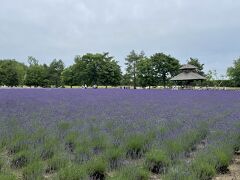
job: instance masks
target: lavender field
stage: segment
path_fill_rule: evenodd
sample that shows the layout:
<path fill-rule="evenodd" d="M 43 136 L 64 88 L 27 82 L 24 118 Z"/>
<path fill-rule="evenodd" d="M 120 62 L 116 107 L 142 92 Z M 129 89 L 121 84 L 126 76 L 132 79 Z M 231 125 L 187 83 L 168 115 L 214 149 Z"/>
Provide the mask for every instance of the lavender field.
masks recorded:
<path fill-rule="evenodd" d="M 147 179 L 192 180 L 198 179 L 203 180 L 211 179 L 218 174 L 227 173 L 229 165 L 235 152 L 239 151 L 240 143 L 240 91 L 201 90 L 185 90 L 181 91 L 165 90 L 134 90 L 112 89 L 0 89 L 0 139 L 1 145 L 0 168 L 0 179 L 50 179 L 71 180 L 84 179 L 143 180 Z"/>

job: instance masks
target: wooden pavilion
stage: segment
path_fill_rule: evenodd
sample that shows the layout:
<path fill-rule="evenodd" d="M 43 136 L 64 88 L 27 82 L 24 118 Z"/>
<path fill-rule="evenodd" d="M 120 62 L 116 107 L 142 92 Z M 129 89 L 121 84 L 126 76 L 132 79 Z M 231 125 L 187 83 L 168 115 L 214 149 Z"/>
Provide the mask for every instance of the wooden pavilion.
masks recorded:
<path fill-rule="evenodd" d="M 182 72 L 169 80 L 174 81 L 176 82 L 182 86 L 190 86 L 194 83 L 193 82 L 197 81 L 201 81 L 201 85 L 202 83 L 202 81 L 206 79 L 206 78 L 197 73 L 197 67 L 189 64 L 187 64 L 183 65 L 180 69 L 181 71 Z"/>

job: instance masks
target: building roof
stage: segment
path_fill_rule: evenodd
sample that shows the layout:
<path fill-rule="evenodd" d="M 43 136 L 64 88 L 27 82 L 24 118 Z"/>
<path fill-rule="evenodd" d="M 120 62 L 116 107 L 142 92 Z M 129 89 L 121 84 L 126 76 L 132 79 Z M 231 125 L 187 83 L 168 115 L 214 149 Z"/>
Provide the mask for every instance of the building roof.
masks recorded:
<path fill-rule="evenodd" d="M 191 80 L 205 80 L 206 78 L 202 76 L 197 73 L 193 72 L 183 72 L 174 77 L 169 80 L 176 81 Z"/>
<path fill-rule="evenodd" d="M 193 65 L 189 64 L 185 64 L 181 66 L 183 67 L 180 68 L 180 70 L 184 70 L 188 69 L 192 70 L 197 69 L 197 67 Z"/>

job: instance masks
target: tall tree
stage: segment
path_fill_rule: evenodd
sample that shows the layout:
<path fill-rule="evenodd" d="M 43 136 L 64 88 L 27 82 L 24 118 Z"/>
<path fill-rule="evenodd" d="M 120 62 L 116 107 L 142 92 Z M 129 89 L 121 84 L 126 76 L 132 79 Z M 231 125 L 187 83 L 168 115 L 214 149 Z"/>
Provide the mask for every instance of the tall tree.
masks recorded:
<path fill-rule="evenodd" d="M 148 86 L 150 90 L 150 86 L 154 86 L 157 85 L 157 82 L 155 78 L 154 77 L 154 72 L 152 60 L 148 58 L 144 58 L 140 60 L 137 66 L 137 75 L 139 80 L 139 84 L 143 87 L 147 87 Z"/>
<path fill-rule="evenodd" d="M 165 87 L 167 82 L 169 78 L 178 74 L 180 66 L 179 60 L 175 59 L 176 58 L 169 56 L 171 55 L 166 55 L 163 53 L 157 53 L 153 55 L 152 54 L 151 59 L 153 64 L 154 74 L 155 77 L 157 82 L 161 82 L 162 81 L 164 87 Z"/>
<path fill-rule="evenodd" d="M 201 64 L 199 60 L 200 59 L 194 58 L 190 58 L 187 63 L 193 65 L 197 67 L 197 71 L 200 75 L 204 76 L 205 75 L 203 71 L 204 67 L 204 64 Z"/>
<path fill-rule="evenodd" d="M 61 86 L 61 74 L 64 69 L 64 64 L 62 60 L 57 60 L 55 59 L 50 63 L 49 68 L 49 78 L 50 78 L 49 80 L 51 85 L 54 85 L 56 88 Z"/>
<path fill-rule="evenodd" d="M 69 67 L 64 69 L 61 76 L 62 81 L 63 85 L 67 85 L 71 87 L 75 85 L 74 76 L 73 66 L 71 66 Z"/>
<path fill-rule="evenodd" d="M 132 82 L 133 82 L 134 89 L 136 89 L 137 83 L 137 66 L 140 60 L 144 58 L 145 56 L 145 54 L 142 50 L 139 54 L 137 53 L 133 50 L 132 50 L 128 56 L 127 56 L 125 60 L 126 60 L 126 61 L 125 65 L 127 66 L 126 69 L 126 74 L 130 77 Z"/>
<path fill-rule="evenodd" d="M 27 70 L 25 80 L 25 84 L 28 86 L 32 86 L 36 87 L 40 86 L 44 86 L 45 84 L 44 80 L 47 72 L 46 71 L 46 67 L 45 69 L 43 65 L 38 64 L 38 60 L 32 57 L 30 57 L 28 58 L 29 66 Z"/>
<path fill-rule="evenodd" d="M 240 85 L 240 58 L 239 58 L 235 60 L 234 59 L 233 66 L 228 68 L 227 70 L 227 74 L 231 81 L 234 81 L 232 82 L 236 85 L 235 86 L 239 87 Z"/>
<path fill-rule="evenodd" d="M 26 73 L 26 69 L 27 67 L 22 63 L 20 63 L 13 59 L 6 59 L 4 60 L 0 60 L 0 85 L 12 86 L 16 86 L 23 85 L 24 77 Z"/>
<path fill-rule="evenodd" d="M 120 84 L 121 78 L 121 71 L 120 67 L 117 63 L 112 56 L 109 56 L 109 53 L 98 53 L 94 54 L 90 53 L 88 53 L 82 56 L 76 56 L 75 59 L 75 63 L 72 67 L 73 75 L 73 81 L 77 83 L 75 84 L 82 85 L 86 84 L 89 85 L 102 85 L 106 86 L 110 85 L 114 86 Z"/>

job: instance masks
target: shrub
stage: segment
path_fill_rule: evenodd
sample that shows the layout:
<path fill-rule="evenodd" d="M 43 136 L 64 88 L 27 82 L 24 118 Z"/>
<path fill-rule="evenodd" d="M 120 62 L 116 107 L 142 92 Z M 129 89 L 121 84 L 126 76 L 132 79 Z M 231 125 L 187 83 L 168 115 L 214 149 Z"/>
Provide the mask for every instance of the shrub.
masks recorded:
<path fill-rule="evenodd" d="M 67 160 L 64 159 L 59 156 L 56 156 L 56 154 L 53 158 L 48 160 L 47 163 L 47 168 L 45 170 L 46 173 L 53 173 L 60 170 L 62 168 L 66 166 L 67 164 Z"/>
<path fill-rule="evenodd" d="M 171 159 L 172 160 L 174 160 L 183 150 L 184 149 L 183 146 L 184 145 L 179 141 L 170 140 L 166 142 L 165 146 L 164 151 L 167 152 Z"/>
<path fill-rule="evenodd" d="M 15 154 L 23 150 L 27 150 L 28 148 L 28 138 L 26 134 L 20 133 L 15 134 L 17 135 L 13 135 L 15 136 L 11 139 L 10 140 L 11 143 L 7 145 L 7 148 L 8 154 L 13 155 L 11 154 Z"/>
<path fill-rule="evenodd" d="M 4 164 L 4 162 L 0 156 L 0 173 L 2 171 Z"/>
<path fill-rule="evenodd" d="M 93 137 L 92 142 L 91 140 L 91 145 L 93 148 L 93 153 L 95 154 L 99 154 L 104 150 L 105 150 L 109 143 L 108 144 L 108 140 L 106 136 L 100 135 L 98 134 L 97 136 Z"/>
<path fill-rule="evenodd" d="M 119 162 L 122 157 L 123 153 L 123 150 L 121 148 L 117 147 L 112 147 L 108 149 L 107 149 L 105 153 L 105 156 L 109 163 L 110 169 L 117 169 L 115 168 L 119 167 Z"/>
<path fill-rule="evenodd" d="M 0 179 L 3 180 L 17 180 L 17 178 L 13 175 L 5 174 L 1 174 L 0 172 Z"/>
<path fill-rule="evenodd" d="M 67 134 L 65 138 L 65 143 L 66 141 L 65 145 L 65 149 L 69 151 L 69 152 L 73 152 L 75 150 L 76 144 L 76 140 L 78 137 L 78 133 L 76 132 L 71 132 Z"/>
<path fill-rule="evenodd" d="M 97 157 L 88 162 L 87 166 L 87 170 L 89 175 L 92 180 L 102 180 L 106 178 L 107 164 L 107 160 L 102 157 Z"/>
<path fill-rule="evenodd" d="M 88 144 L 77 144 L 76 147 L 76 149 L 74 153 L 75 157 L 75 162 L 80 163 L 85 162 L 89 160 L 92 154 L 91 153 L 90 148 Z"/>
<path fill-rule="evenodd" d="M 142 135 L 134 135 L 130 137 L 129 137 L 126 144 L 127 156 L 128 157 L 132 158 L 133 159 L 141 158 L 144 153 L 145 153 L 146 149 L 145 150 L 146 141 L 145 137 Z"/>
<path fill-rule="evenodd" d="M 193 172 L 192 172 L 188 169 L 186 164 L 180 164 L 176 165 L 168 170 L 167 174 L 163 177 L 163 180 L 196 180 L 198 179 Z"/>
<path fill-rule="evenodd" d="M 25 166 L 29 163 L 30 159 L 30 156 L 31 152 L 27 151 L 22 151 L 18 153 L 13 157 L 13 158 L 11 162 L 11 168 L 21 168 Z"/>
<path fill-rule="evenodd" d="M 53 157 L 55 152 L 60 149 L 57 148 L 59 147 L 59 143 L 58 139 L 57 139 L 53 137 L 49 137 L 49 138 L 45 140 L 41 151 L 40 156 L 42 160 L 47 160 Z"/>
<path fill-rule="evenodd" d="M 87 177 L 86 168 L 84 166 L 76 165 L 72 164 L 72 165 L 66 167 L 60 170 L 58 174 L 58 179 L 61 180 L 84 180 L 88 179 Z"/>
<path fill-rule="evenodd" d="M 208 158 L 202 157 L 200 156 L 192 163 L 191 168 L 191 169 L 197 177 L 198 179 L 205 180 L 210 180 L 216 173 L 216 172 L 215 168 L 213 164 L 209 163 Z"/>
<path fill-rule="evenodd" d="M 38 179 L 40 179 L 38 180 L 43 179 L 44 165 L 42 162 L 38 161 L 34 162 L 31 162 L 33 163 L 27 165 L 23 170 L 23 179 L 26 180 Z"/>
<path fill-rule="evenodd" d="M 113 177 L 108 179 L 115 180 L 148 180 L 149 178 L 149 172 L 145 169 L 141 167 L 137 166 L 129 166 L 131 167 L 127 167 L 123 169 L 119 172 Z"/>
<path fill-rule="evenodd" d="M 223 173 L 223 174 L 228 172 L 229 170 L 228 171 L 228 166 L 232 158 L 233 152 L 227 147 L 222 147 L 220 148 L 215 148 L 215 151 L 214 149 L 213 154 L 215 162 L 215 167 L 218 173 Z"/>
<path fill-rule="evenodd" d="M 166 172 L 166 169 L 170 163 L 170 160 L 166 153 L 164 151 L 156 149 L 152 149 L 151 151 L 146 154 L 146 164 L 148 169 L 152 172 L 157 174 Z"/>

